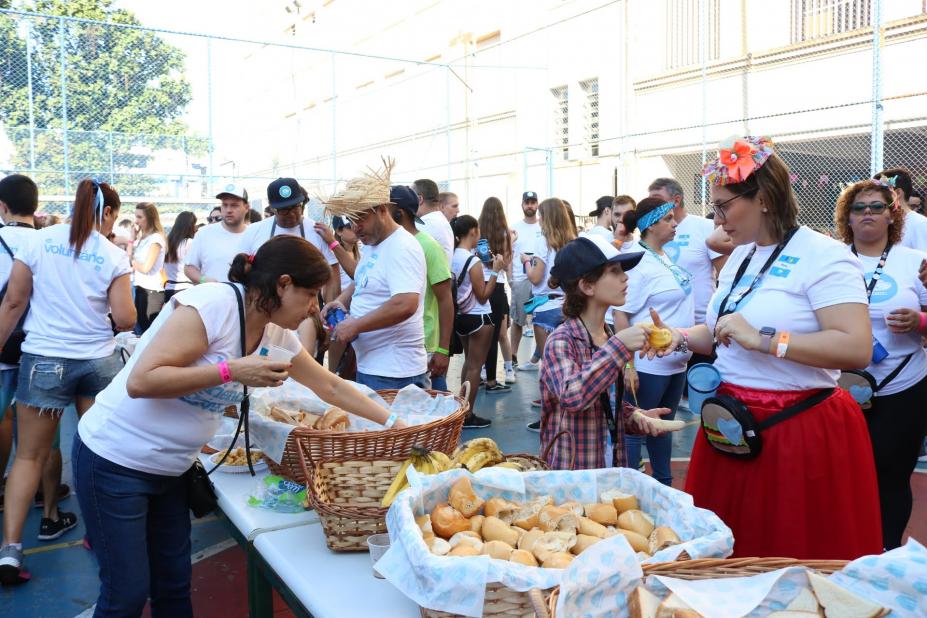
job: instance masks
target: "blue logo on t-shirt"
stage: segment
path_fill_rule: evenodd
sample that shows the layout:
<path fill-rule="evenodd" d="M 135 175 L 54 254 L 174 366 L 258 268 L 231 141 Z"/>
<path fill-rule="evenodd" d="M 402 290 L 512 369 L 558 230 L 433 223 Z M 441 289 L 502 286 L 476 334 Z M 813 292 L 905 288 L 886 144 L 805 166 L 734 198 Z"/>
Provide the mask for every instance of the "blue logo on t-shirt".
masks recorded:
<path fill-rule="evenodd" d="M 889 275 L 883 272 L 880 278 L 874 288 L 869 302 L 873 304 L 885 302 L 891 299 L 897 295 L 899 288 L 897 282 Z M 865 276 L 867 287 L 870 283 L 874 272 L 869 272 Z"/>
<path fill-rule="evenodd" d="M 678 262 L 681 252 L 681 247 L 688 247 L 690 243 L 689 241 L 690 235 L 688 234 L 678 234 L 674 240 L 664 245 L 664 250 L 666 254 L 674 263 Z"/>
<path fill-rule="evenodd" d="M 356 291 L 366 287 L 369 282 L 369 273 L 374 267 L 379 257 L 379 253 L 373 253 L 359 264 L 355 273 L 355 295 Z"/>
<path fill-rule="evenodd" d="M 44 249 L 46 253 L 58 256 L 72 258 L 74 257 L 74 248 L 64 245 L 60 243 L 56 244 L 50 237 L 45 242 Z M 105 258 L 96 253 L 89 253 L 83 250 L 77 257 L 77 261 L 88 262 L 94 264 L 95 270 L 100 271 L 105 262 Z"/>

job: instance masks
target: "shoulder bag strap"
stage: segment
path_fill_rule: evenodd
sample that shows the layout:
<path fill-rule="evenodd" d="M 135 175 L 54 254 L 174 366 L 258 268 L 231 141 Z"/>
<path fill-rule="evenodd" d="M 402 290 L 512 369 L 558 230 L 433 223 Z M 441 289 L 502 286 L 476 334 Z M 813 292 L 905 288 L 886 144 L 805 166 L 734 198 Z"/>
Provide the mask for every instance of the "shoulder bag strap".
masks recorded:
<path fill-rule="evenodd" d="M 757 429 L 761 431 L 765 430 L 821 403 L 833 394 L 835 390 L 834 388 L 828 388 L 820 391 L 796 404 L 792 405 L 773 415 L 761 422 L 757 423 Z"/>
<path fill-rule="evenodd" d="M 457 279 L 456 285 L 459 287 L 462 283 L 468 272 L 469 267 L 472 262 L 476 257 L 471 255 L 465 262 L 464 266 L 460 274 Z"/>
<path fill-rule="evenodd" d="M 874 390 L 874 392 L 878 392 L 899 375 L 912 358 L 915 353 L 911 353 L 904 358 L 899 365 L 880 382 Z"/>
<path fill-rule="evenodd" d="M 15 261 L 15 257 L 13 252 L 4 239 L 0 235 L 0 242 L 5 250 L 9 255 L 11 259 Z"/>

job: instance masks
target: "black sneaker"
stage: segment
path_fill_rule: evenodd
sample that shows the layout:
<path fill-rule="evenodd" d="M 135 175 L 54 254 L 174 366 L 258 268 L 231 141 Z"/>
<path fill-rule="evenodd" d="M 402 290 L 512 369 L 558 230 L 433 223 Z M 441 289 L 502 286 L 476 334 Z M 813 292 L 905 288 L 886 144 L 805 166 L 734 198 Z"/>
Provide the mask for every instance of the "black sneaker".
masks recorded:
<path fill-rule="evenodd" d="M 488 419 L 472 414 L 465 419 L 463 426 L 465 428 L 485 428 L 490 426 L 492 422 Z"/>
<path fill-rule="evenodd" d="M 56 539 L 60 537 L 66 532 L 76 527 L 78 522 L 77 516 L 73 513 L 58 511 L 59 518 L 57 521 L 47 518 L 42 518 L 39 531 L 38 540 L 43 541 L 47 541 Z"/>
<path fill-rule="evenodd" d="M 71 492 L 69 485 L 61 483 L 58 487 L 58 499 L 59 501 L 63 500 L 69 496 Z M 34 501 L 34 508 L 44 508 L 44 495 L 40 489 L 36 494 Z"/>
<path fill-rule="evenodd" d="M 485 393 L 500 393 L 511 392 L 511 387 L 505 384 L 497 383 L 488 387 L 488 384 L 485 388 Z"/>
<path fill-rule="evenodd" d="M 23 583 L 29 580 L 31 576 L 24 566 L 23 561 L 23 551 L 12 546 L 8 545 L 0 548 L 0 583 L 5 586 Z"/>
<path fill-rule="evenodd" d="M 527 427 L 528 430 L 534 432 L 539 433 L 541 424 L 539 420 L 528 424 Z"/>

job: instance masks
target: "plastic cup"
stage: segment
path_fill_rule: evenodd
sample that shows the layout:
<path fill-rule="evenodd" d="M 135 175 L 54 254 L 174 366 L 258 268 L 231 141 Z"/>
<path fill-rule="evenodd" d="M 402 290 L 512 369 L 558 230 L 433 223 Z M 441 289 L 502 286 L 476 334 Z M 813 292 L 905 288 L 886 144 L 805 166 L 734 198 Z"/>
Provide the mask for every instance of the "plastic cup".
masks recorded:
<path fill-rule="evenodd" d="M 721 376 L 717 369 L 712 365 L 707 363 L 698 363 L 690 368 L 687 375 L 688 389 L 688 404 L 691 411 L 695 414 L 700 414 L 704 401 L 708 398 L 714 396 L 721 382 Z"/>
<path fill-rule="evenodd" d="M 262 349 L 261 355 L 274 362 L 290 362 L 294 356 L 292 352 L 284 348 L 274 345 L 269 345 L 266 349 L 266 353 Z"/>
<path fill-rule="evenodd" d="M 381 533 L 367 537 L 367 542 L 372 565 L 375 565 L 378 560 L 386 553 L 390 546 L 390 538 L 388 533 Z M 382 579 L 385 578 L 374 568 L 372 569 L 374 577 Z"/>

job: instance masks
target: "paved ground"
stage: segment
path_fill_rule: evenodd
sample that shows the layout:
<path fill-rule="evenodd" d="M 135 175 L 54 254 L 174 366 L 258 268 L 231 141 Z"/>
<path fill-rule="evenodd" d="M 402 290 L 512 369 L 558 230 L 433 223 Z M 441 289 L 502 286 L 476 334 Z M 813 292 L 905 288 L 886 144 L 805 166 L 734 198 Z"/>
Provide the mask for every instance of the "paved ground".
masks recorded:
<path fill-rule="evenodd" d="M 98 584 L 94 558 L 82 546 L 83 527 L 79 526 L 52 544 L 41 543 L 35 540 L 42 511 L 34 508 L 26 525 L 27 562 L 34 579 L 29 584 L 15 588 L 0 588 L 0 616 L 14 618 L 71 618 L 82 614 L 94 603 Z M 230 538 L 224 523 L 215 517 L 194 521 L 193 533 L 194 561 L 194 604 L 196 616 L 206 618 L 245 618 L 247 614 L 247 587 L 244 554 Z M 511 393 L 496 395 L 478 394 L 477 413 L 493 420 L 493 426 L 485 430 L 466 430 L 463 439 L 483 435 L 492 436 L 507 453 L 538 453 L 538 434 L 527 431 L 524 425 L 538 418 L 539 411 L 529 405 L 538 396 L 537 373 L 518 372 L 518 380 Z M 921 464 L 913 479 L 915 494 L 914 512 L 908 532 L 920 540 L 927 539 L 927 464 Z M 694 424 L 675 435 L 673 456 L 674 486 L 682 487 L 695 434 Z M 69 444 L 74 431 L 75 419 L 72 409 L 66 416 L 63 424 L 65 444 Z M 72 496 L 62 503 L 62 509 L 79 512 L 76 499 Z M 291 615 L 278 597 L 274 602 L 280 616 Z M 64 452 L 66 483 L 70 480 L 69 452 Z M 677 416 L 682 420 L 694 421 L 695 417 L 686 411 Z M 521 357 L 527 359 L 530 340 L 525 340 Z M 459 375 L 459 362 L 456 358 L 451 368 Z M 451 384 L 459 383 L 452 375 Z"/>

